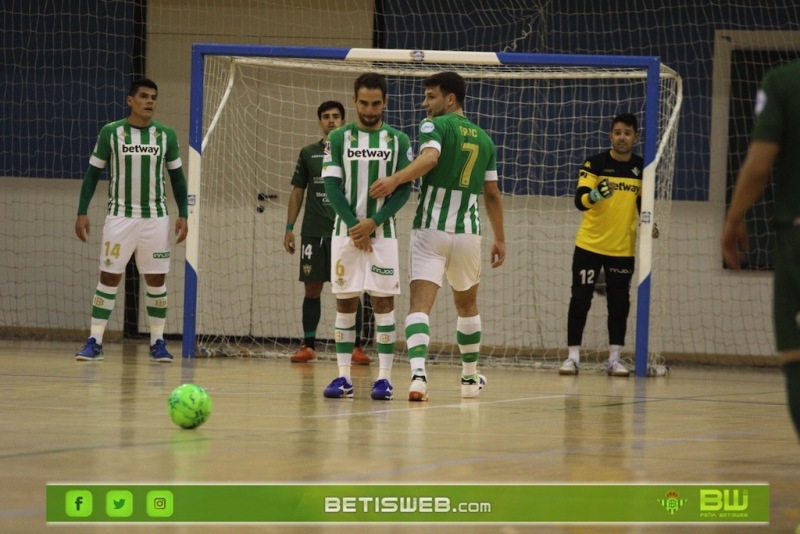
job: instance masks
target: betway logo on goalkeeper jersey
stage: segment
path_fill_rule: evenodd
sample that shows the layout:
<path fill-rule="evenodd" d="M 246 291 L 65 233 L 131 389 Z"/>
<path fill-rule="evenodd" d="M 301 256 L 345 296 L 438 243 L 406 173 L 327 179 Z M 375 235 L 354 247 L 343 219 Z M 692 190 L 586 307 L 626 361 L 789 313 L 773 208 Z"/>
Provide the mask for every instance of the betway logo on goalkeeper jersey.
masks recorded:
<path fill-rule="evenodd" d="M 346 150 L 346 159 L 363 160 L 378 160 L 389 161 L 392 155 L 392 151 L 388 149 L 370 148 L 354 148 L 348 147 Z"/>
<path fill-rule="evenodd" d="M 121 148 L 122 154 L 127 155 L 140 155 L 159 156 L 161 147 L 158 145 L 143 145 L 123 144 Z"/>

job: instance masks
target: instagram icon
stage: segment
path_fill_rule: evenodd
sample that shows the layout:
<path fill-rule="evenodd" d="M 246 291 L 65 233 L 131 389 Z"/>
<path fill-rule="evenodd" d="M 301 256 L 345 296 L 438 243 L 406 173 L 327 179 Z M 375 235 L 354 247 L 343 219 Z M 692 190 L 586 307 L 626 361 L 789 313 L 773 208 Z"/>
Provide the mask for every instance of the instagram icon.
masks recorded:
<path fill-rule="evenodd" d="M 171 517 L 173 513 L 173 496 L 172 492 L 165 490 L 154 490 L 148 492 L 146 498 L 146 511 L 148 516 L 162 518 Z"/>

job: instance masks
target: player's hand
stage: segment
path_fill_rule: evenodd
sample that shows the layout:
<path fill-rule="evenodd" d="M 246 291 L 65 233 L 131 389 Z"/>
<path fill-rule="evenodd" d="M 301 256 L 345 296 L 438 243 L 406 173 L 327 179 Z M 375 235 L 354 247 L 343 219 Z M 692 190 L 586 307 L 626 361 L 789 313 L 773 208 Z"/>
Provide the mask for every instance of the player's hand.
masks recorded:
<path fill-rule="evenodd" d="M 726 264 L 730 269 L 737 270 L 741 268 L 741 261 L 749 247 L 746 223 L 742 218 L 734 222 L 726 221 L 721 240 L 722 253 Z"/>
<path fill-rule="evenodd" d="M 602 200 L 607 199 L 611 197 L 615 188 L 613 184 L 610 184 L 607 179 L 603 179 L 597 184 L 596 188 L 591 191 L 589 195 L 591 202 L 595 203 Z"/>
<path fill-rule="evenodd" d="M 357 224 L 349 228 L 348 233 L 352 240 L 355 247 L 370 253 L 373 251 L 371 239 L 371 235 L 377 226 L 373 220 L 369 218 L 358 220 Z"/>
<path fill-rule="evenodd" d="M 371 237 L 364 237 L 359 239 L 354 239 L 352 240 L 355 247 L 368 253 L 372 253 L 373 251 Z"/>
<path fill-rule="evenodd" d="M 505 242 L 501 242 L 495 241 L 491 248 L 491 254 L 490 258 L 491 262 L 491 267 L 495 268 L 503 265 L 506 255 L 506 249 Z"/>
<path fill-rule="evenodd" d="M 376 223 L 370 218 L 360 219 L 357 224 L 349 228 L 348 235 L 352 238 L 354 242 L 362 242 L 363 244 L 365 238 L 369 242 L 370 237 L 377 227 Z M 370 245 L 370 252 L 371 250 L 371 243 Z"/>
<path fill-rule="evenodd" d="M 188 224 L 187 219 L 179 216 L 176 220 L 175 227 L 176 243 L 181 243 L 186 239 L 188 232 Z"/>
<path fill-rule="evenodd" d="M 295 238 L 293 232 L 290 230 L 286 230 L 284 238 L 284 247 L 287 252 L 294 255 L 295 249 Z"/>
<path fill-rule="evenodd" d="M 369 196 L 374 199 L 382 198 L 388 196 L 396 189 L 398 184 L 394 181 L 392 176 L 379 178 L 371 185 L 369 191 Z"/>
<path fill-rule="evenodd" d="M 75 232 L 77 236 L 81 241 L 86 242 L 88 238 L 90 231 L 90 223 L 89 219 L 87 215 L 78 215 L 75 225 Z"/>

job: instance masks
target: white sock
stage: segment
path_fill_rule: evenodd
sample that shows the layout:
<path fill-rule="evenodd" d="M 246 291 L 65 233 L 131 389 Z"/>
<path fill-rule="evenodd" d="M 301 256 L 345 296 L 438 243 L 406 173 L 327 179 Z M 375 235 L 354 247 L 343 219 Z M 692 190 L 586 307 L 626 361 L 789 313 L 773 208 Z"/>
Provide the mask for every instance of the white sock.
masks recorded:
<path fill-rule="evenodd" d="M 580 357 L 580 346 L 569 346 L 568 349 L 568 359 L 574 360 L 577 363 L 579 363 Z"/>

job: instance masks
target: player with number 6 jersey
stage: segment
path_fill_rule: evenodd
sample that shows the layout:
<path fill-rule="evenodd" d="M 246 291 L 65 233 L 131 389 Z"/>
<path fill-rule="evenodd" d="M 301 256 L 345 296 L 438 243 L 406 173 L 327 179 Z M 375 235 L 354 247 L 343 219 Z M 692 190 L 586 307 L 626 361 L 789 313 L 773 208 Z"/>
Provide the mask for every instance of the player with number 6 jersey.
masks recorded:
<path fill-rule="evenodd" d="M 342 179 L 343 192 L 347 200 L 349 210 L 337 210 L 337 215 L 334 222 L 333 235 L 348 237 L 349 227 L 354 225 L 358 219 L 371 218 L 376 222 L 375 238 L 397 238 L 394 213 L 387 217 L 380 211 L 387 199 L 370 199 L 367 194 L 370 185 L 380 177 L 387 176 L 406 166 L 412 158 L 410 143 L 407 135 L 384 123 L 378 129 L 369 131 L 352 122 L 332 132 L 329 137 L 328 147 L 323 164 L 323 178 L 328 177 Z"/>
<path fill-rule="evenodd" d="M 330 133 L 324 159 L 322 173 L 328 198 L 336 214 L 331 244 L 331 282 L 337 301 L 337 313 L 335 325 L 336 347 L 339 374 L 322 393 L 327 398 L 352 397 L 351 356 L 355 339 L 357 303 L 361 293 L 368 292 L 372 298 L 376 330 L 376 341 L 379 364 L 378 376 L 371 389 L 371 398 L 375 400 L 392 400 L 393 387 L 390 381 L 396 340 L 394 296 L 400 293 L 399 272 L 399 251 L 394 215 L 409 199 L 411 188 L 410 182 L 389 196 L 378 199 L 369 197 L 369 188 L 377 180 L 405 168 L 413 157 L 409 136 L 383 123 L 383 112 L 387 103 L 388 82 L 381 74 L 367 72 L 358 77 L 354 84 L 354 102 L 357 113 L 357 120 Z"/>

